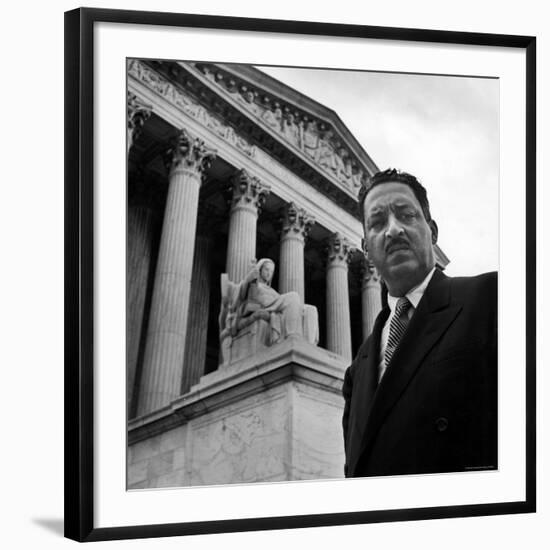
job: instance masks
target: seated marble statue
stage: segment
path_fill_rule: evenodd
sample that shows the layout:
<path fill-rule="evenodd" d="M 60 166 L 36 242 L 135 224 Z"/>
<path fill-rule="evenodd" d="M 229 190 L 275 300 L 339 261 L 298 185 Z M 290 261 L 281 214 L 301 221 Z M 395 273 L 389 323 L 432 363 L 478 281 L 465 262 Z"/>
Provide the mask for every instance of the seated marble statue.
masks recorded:
<path fill-rule="evenodd" d="M 271 259 L 265 258 L 255 263 L 245 278 L 239 283 L 230 282 L 226 274 L 222 274 L 222 305 L 219 318 L 220 330 L 220 339 L 225 362 L 228 350 L 234 338 L 244 329 L 259 319 L 267 322 L 269 326 L 269 333 L 264 344 L 270 346 L 293 335 L 304 336 L 304 326 L 314 326 L 314 330 L 308 329 L 307 339 L 312 343 L 317 344 L 317 326 L 316 309 L 312 306 L 304 306 L 297 292 L 279 293 L 271 287 L 271 283 L 275 268 L 275 263 Z"/>

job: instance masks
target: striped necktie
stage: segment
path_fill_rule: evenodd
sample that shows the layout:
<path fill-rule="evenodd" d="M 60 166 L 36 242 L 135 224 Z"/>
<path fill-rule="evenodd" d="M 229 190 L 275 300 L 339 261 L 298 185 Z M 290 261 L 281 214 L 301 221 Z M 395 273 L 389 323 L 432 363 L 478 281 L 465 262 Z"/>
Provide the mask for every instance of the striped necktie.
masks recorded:
<path fill-rule="evenodd" d="M 405 297 L 400 297 L 397 303 L 395 311 L 390 324 L 389 333 L 386 347 L 384 357 L 386 367 L 388 366 L 395 351 L 396 350 L 409 322 L 408 313 L 409 310 L 412 306 L 411 302 Z"/>

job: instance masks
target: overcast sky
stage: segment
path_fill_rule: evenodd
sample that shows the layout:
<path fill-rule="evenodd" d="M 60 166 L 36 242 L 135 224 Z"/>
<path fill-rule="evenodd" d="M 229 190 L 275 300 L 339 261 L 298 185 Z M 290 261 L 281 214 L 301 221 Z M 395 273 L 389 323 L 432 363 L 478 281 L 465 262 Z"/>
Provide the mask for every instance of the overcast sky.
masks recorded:
<path fill-rule="evenodd" d="M 335 111 L 381 170 L 392 166 L 414 174 L 427 187 L 432 215 L 439 227 L 439 245 L 451 260 L 447 270 L 449 275 L 470 275 L 498 269 L 499 84 L 496 79 L 401 74 L 258 67 L 265 72 Z"/>

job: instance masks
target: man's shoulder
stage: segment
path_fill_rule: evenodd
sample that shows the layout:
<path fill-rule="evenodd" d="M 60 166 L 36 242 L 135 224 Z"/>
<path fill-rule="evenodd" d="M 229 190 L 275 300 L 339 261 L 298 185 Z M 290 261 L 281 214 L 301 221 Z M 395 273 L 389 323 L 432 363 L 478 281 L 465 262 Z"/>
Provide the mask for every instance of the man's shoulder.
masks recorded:
<path fill-rule="evenodd" d="M 498 283 L 498 271 L 492 271 L 473 276 L 463 276 L 449 277 L 452 285 L 458 288 L 461 287 L 473 287 L 477 286 L 482 287 L 487 287 L 496 286 Z"/>
<path fill-rule="evenodd" d="M 498 273 L 493 271 L 473 276 L 469 276 L 449 277 L 454 300 L 465 300 L 478 302 L 480 304 L 487 301 L 496 302 L 498 286 Z"/>

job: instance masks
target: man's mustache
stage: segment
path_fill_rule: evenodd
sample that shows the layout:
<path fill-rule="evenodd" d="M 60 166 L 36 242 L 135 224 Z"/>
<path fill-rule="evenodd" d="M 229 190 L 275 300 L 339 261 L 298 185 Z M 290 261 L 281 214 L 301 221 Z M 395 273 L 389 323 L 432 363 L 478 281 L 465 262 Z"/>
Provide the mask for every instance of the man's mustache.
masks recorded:
<path fill-rule="evenodd" d="M 385 246 L 385 250 L 386 254 L 390 253 L 391 252 L 395 249 L 402 248 L 410 248 L 410 244 L 407 240 L 400 237 L 397 237 L 393 239 Z"/>

